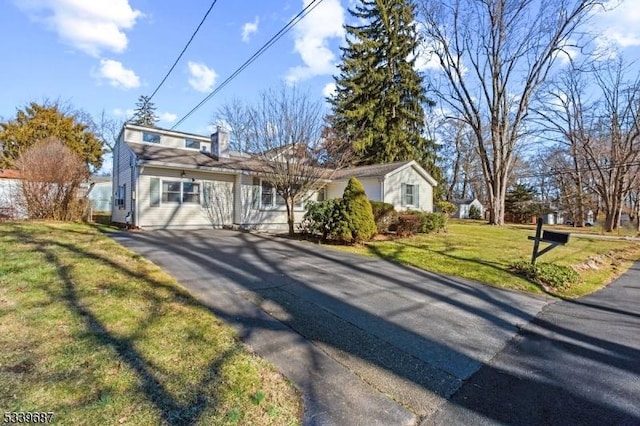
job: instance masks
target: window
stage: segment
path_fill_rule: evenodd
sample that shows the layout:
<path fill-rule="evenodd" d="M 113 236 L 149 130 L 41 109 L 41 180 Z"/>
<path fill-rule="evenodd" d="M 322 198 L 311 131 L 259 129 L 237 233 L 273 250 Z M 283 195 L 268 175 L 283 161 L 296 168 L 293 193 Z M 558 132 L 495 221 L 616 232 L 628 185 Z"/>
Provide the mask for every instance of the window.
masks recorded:
<path fill-rule="evenodd" d="M 268 182 L 263 180 L 261 183 L 261 208 L 286 208 L 286 203 L 285 199 L 281 195 L 277 193 L 276 188 L 272 184 Z M 303 208 L 302 196 L 298 196 L 296 202 L 294 206 L 296 208 Z"/>
<path fill-rule="evenodd" d="M 200 141 L 195 140 L 191 139 L 185 139 L 185 148 L 194 149 L 200 150 L 201 145 Z"/>
<path fill-rule="evenodd" d="M 162 202 L 167 203 L 200 203 L 200 184 L 192 182 L 164 181 L 162 184 Z"/>
<path fill-rule="evenodd" d="M 261 205 L 264 209 L 264 207 L 272 207 L 274 203 L 274 199 L 275 189 L 270 183 L 263 181 L 262 182 Z"/>
<path fill-rule="evenodd" d="M 143 132 L 143 142 L 152 143 L 160 143 L 160 135 L 155 133 Z"/>
<path fill-rule="evenodd" d="M 183 189 L 182 198 L 182 203 L 195 203 L 200 204 L 200 184 L 192 182 L 183 182 L 182 189 Z"/>
<path fill-rule="evenodd" d="M 419 206 L 418 195 L 419 197 L 419 186 L 411 184 L 402 184 L 402 206 L 412 206 L 416 207 Z"/>
<path fill-rule="evenodd" d="M 116 206 L 121 210 L 126 208 L 126 184 L 124 184 L 119 186 L 116 193 L 115 202 Z"/>

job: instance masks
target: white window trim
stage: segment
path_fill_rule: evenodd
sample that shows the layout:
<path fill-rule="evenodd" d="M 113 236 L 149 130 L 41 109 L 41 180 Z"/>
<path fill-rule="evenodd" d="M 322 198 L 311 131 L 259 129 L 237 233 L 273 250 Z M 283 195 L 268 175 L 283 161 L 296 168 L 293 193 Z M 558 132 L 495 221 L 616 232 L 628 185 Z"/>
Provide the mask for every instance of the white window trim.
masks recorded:
<path fill-rule="evenodd" d="M 181 180 L 165 179 L 160 178 L 160 206 L 165 205 L 182 205 L 201 206 L 203 198 L 203 194 L 202 192 L 203 186 L 201 181 L 194 182 L 186 182 Z M 164 182 L 180 183 L 180 201 L 164 201 Z M 184 183 L 191 183 L 199 185 L 198 202 L 190 202 L 192 201 L 184 202 Z M 172 193 L 177 193 L 176 191 L 172 191 Z"/>
<path fill-rule="evenodd" d="M 267 179 L 260 178 L 259 208 L 260 210 L 275 211 L 286 211 L 286 204 L 278 204 L 277 201 L 278 195 L 274 185 L 270 185 L 266 180 Z M 263 184 L 272 186 L 273 192 L 273 203 L 269 206 L 264 205 L 262 201 L 262 192 Z M 299 199 L 298 204 L 294 204 L 294 211 L 304 211 L 304 202 L 303 197 Z"/>

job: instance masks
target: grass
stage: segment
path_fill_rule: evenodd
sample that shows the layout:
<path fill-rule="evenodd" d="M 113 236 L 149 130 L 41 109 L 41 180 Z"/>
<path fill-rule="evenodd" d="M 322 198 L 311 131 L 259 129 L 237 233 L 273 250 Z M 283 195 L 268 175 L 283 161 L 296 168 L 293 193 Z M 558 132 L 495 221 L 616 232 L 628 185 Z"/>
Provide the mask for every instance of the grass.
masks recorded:
<path fill-rule="evenodd" d="M 446 233 L 418 235 L 409 238 L 383 241 L 374 241 L 358 247 L 344 247 L 340 249 L 367 255 L 375 256 L 438 273 L 453 275 L 482 282 L 493 286 L 535 293 L 548 292 L 540 286 L 511 272 L 509 266 L 520 259 L 530 261 L 533 244 L 526 236 L 535 235 L 535 226 L 512 226 L 496 227 L 477 221 L 453 221 L 448 224 Z M 563 297 L 578 297 L 592 292 L 607 284 L 627 269 L 636 260 L 640 259 L 640 243 L 621 240 L 605 240 L 586 235 L 581 238 L 572 237 L 566 246 L 560 246 L 538 258 L 538 262 L 550 262 L 573 267 L 580 275 L 580 282 L 565 289 L 559 290 L 552 294 Z M 565 229 L 572 233 L 576 229 Z"/>
<path fill-rule="evenodd" d="M 0 223 L 0 386 L 0 409 L 7 411 L 53 411 L 55 422 L 62 424 L 151 424 L 282 425 L 299 424 L 302 410 L 299 393 L 271 365 L 247 351 L 234 332 L 160 269 L 101 234 L 97 227 L 80 224 L 56 223 Z"/>

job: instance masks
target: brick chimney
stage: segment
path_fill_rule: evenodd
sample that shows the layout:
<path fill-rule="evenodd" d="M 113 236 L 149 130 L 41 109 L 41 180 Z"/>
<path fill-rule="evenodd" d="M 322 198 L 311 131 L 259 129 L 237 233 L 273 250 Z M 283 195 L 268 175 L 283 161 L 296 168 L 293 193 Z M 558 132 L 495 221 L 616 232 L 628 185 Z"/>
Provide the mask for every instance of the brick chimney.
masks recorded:
<path fill-rule="evenodd" d="M 229 132 L 221 126 L 217 126 L 216 132 L 211 135 L 211 153 L 213 157 L 217 159 L 224 158 L 229 158 L 229 141 L 230 139 Z"/>

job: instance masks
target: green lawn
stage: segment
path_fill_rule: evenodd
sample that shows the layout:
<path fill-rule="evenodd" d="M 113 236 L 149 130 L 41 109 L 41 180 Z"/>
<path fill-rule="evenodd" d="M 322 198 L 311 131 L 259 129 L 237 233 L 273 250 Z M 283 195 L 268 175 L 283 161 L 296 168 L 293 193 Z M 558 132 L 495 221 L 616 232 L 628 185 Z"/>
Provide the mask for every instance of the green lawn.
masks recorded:
<path fill-rule="evenodd" d="M 248 352 L 232 331 L 160 269 L 101 234 L 95 226 L 63 223 L 0 223 L 0 409 L 6 411 L 55 412 L 53 421 L 62 424 L 217 424 L 284 425 L 299 424 L 302 409 L 299 395 L 292 385 L 269 364 Z"/>
<path fill-rule="evenodd" d="M 475 221 L 452 220 L 447 227 L 447 232 L 435 234 L 419 235 L 404 239 L 371 242 L 359 247 L 344 247 L 345 250 L 383 258 L 418 267 L 433 272 L 453 275 L 478 281 L 494 286 L 536 293 L 544 292 L 540 286 L 510 272 L 509 265 L 516 260 L 530 261 L 533 243 L 526 238 L 535 234 L 535 226 L 510 226 L 498 227 Z M 640 244 L 636 242 L 603 240 L 593 236 L 578 238 L 574 236 L 567 245 L 558 247 L 539 258 L 537 262 L 546 262 L 575 267 L 581 277 L 581 282 L 556 295 L 567 297 L 576 297 L 592 292 L 608 283 L 631 265 L 632 261 L 640 258 Z M 572 232 L 576 230 L 567 228 L 561 230 Z M 552 227 L 544 229 L 558 229 Z"/>

